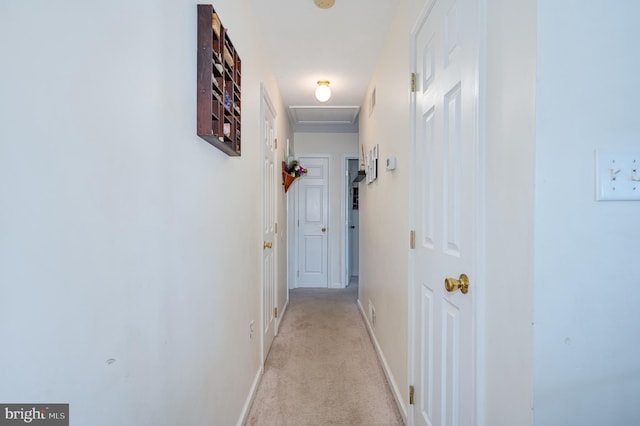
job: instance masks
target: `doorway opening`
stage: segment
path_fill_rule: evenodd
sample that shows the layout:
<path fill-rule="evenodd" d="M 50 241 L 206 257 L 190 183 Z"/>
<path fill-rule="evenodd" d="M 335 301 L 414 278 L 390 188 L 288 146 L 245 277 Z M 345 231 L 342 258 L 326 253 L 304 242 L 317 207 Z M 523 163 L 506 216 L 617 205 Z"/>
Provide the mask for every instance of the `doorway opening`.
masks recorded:
<path fill-rule="evenodd" d="M 345 243 L 343 252 L 344 254 L 343 264 L 345 265 L 343 282 L 345 287 L 358 282 L 359 270 L 359 190 L 358 183 L 354 182 L 357 175 L 359 158 L 357 157 L 345 157 L 345 167 L 346 171 L 345 176 L 344 192 L 345 196 L 344 204 L 345 208 L 344 215 L 345 230 L 343 239 Z"/>

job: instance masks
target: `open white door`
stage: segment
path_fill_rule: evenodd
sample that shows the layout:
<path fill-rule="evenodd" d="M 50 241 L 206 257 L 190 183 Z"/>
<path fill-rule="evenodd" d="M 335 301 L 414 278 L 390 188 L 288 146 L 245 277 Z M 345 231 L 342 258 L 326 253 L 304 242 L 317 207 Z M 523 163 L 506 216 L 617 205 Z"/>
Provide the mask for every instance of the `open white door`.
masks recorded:
<path fill-rule="evenodd" d="M 429 0 L 412 34 L 417 89 L 413 100 L 415 125 L 415 162 L 413 172 L 413 221 L 415 228 L 415 250 L 412 257 L 412 381 L 414 388 L 413 420 L 415 425 L 462 426 L 475 425 L 476 377 L 475 323 L 476 233 L 477 203 L 478 93 L 478 0 Z M 462 274 L 468 277 L 469 287 L 460 289 L 455 287 L 467 283 Z M 446 279 L 453 288 L 444 288 Z"/>
<path fill-rule="evenodd" d="M 297 221 L 298 249 L 298 260 L 297 283 L 298 287 L 328 287 L 328 169 L 328 157 L 300 157 L 298 161 L 309 171 L 298 183 L 297 209 L 298 217 Z"/>
<path fill-rule="evenodd" d="M 262 95 L 262 128 L 263 176 L 263 271 L 262 298 L 262 358 L 263 364 L 271 347 L 275 334 L 276 321 L 275 312 L 277 300 L 277 294 L 275 286 L 276 269 L 275 252 L 276 239 L 275 234 L 276 212 L 275 189 L 276 185 L 275 150 L 275 116 L 274 109 L 267 95 L 263 88 Z"/>

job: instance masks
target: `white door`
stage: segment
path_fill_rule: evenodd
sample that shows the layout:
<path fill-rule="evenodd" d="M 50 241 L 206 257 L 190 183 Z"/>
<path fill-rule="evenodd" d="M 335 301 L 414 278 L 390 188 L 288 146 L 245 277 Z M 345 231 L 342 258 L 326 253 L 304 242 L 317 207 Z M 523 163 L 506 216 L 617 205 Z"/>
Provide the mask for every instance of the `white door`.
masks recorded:
<path fill-rule="evenodd" d="M 414 101 L 415 126 L 414 203 L 413 221 L 416 233 L 412 269 L 413 314 L 412 335 L 412 379 L 415 392 L 413 411 L 414 425 L 467 426 L 475 424 L 475 326 L 474 313 L 476 254 L 475 220 L 476 216 L 476 158 L 478 139 L 477 122 L 478 46 L 478 0 L 429 0 L 412 33 L 413 52 L 411 56 L 415 59 L 416 89 Z M 462 273 L 467 275 L 470 283 L 466 295 L 459 289 L 452 291 L 445 290 L 445 278 L 459 279 Z"/>
<path fill-rule="evenodd" d="M 298 287 L 328 287 L 328 176 L 328 158 L 312 157 L 299 157 L 300 164 L 308 170 L 307 174 L 297 182 L 298 188 L 298 272 L 298 277 L 297 281 Z"/>
<path fill-rule="evenodd" d="M 263 167 L 263 256 L 262 315 L 262 334 L 263 344 L 262 361 L 266 359 L 274 338 L 276 325 L 275 316 L 276 300 L 275 277 L 276 272 L 275 249 L 276 240 L 275 235 L 276 212 L 275 193 L 275 175 L 276 171 L 275 164 L 275 113 L 267 94 L 263 90 L 262 107 L 262 135 Z"/>

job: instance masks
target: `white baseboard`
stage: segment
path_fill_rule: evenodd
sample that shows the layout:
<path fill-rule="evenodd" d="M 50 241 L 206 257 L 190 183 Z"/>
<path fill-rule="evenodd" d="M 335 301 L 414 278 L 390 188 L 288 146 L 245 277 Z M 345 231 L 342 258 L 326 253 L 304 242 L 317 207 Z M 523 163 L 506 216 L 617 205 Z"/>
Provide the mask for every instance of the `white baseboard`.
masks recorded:
<path fill-rule="evenodd" d="M 238 421 L 237 426 L 242 426 L 246 422 L 248 414 L 256 394 L 259 385 L 263 376 L 263 370 L 262 365 L 257 373 L 253 383 L 249 394 L 245 403 L 240 417 Z M 276 325 L 276 330 L 278 330 L 281 322 L 283 318 L 289 304 L 289 299 L 287 299 L 281 313 L 279 313 Z"/>
<path fill-rule="evenodd" d="M 280 325 L 283 319 L 288 306 L 289 306 L 289 300 L 288 297 L 282 309 L 282 310 L 281 314 L 279 311 L 278 316 L 278 317 L 276 325 L 276 335 L 277 335 L 279 331 Z"/>
<path fill-rule="evenodd" d="M 262 378 L 263 374 L 262 368 L 259 368 L 251 388 L 248 396 L 243 407 L 240 417 L 237 423 L 237 426 L 241 426 L 245 424 L 250 409 L 254 399 L 256 395 L 257 390 Z"/>
<path fill-rule="evenodd" d="M 362 316 L 364 320 L 370 337 L 383 368 L 384 373 L 391 387 L 391 390 L 400 412 L 403 418 L 404 424 L 407 424 L 407 408 L 402 398 L 401 394 L 381 348 L 374 333 L 366 313 L 359 299 L 358 299 L 357 303 Z"/>

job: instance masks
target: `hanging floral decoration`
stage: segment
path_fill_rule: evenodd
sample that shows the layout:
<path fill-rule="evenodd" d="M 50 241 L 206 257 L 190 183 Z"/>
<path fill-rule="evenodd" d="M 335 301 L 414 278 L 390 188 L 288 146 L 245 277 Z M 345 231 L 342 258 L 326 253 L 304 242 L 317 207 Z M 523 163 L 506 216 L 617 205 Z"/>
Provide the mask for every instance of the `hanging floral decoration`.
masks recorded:
<path fill-rule="evenodd" d="M 293 160 L 288 164 L 283 161 L 282 164 L 283 184 L 286 193 L 290 186 L 296 179 L 305 175 L 309 171 L 301 166 L 297 160 Z"/>
<path fill-rule="evenodd" d="M 288 166 L 287 164 L 287 173 L 288 173 L 295 178 L 298 178 L 304 175 L 308 172 L 308 170 L 301 166 L 297 160 L 293 160 Z"/>

